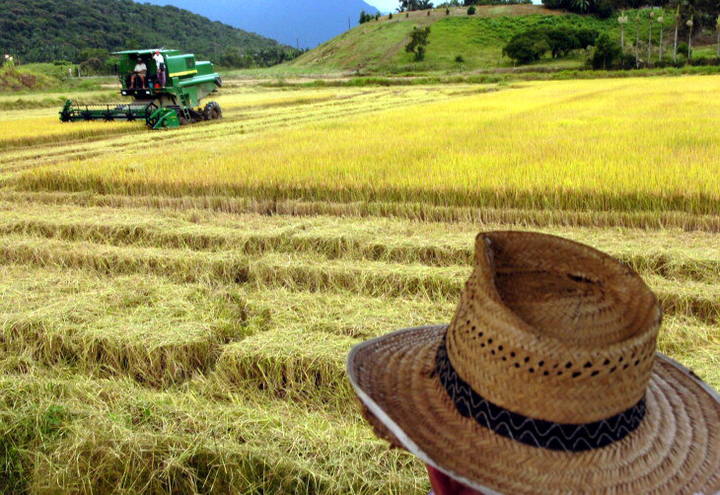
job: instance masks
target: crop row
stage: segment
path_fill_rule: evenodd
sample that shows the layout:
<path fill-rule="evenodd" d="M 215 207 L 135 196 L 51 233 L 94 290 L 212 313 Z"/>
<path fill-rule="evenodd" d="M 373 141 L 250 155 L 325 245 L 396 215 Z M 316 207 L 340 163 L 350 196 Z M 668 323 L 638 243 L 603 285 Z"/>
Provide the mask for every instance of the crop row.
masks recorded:
<path fill-rule="evenodd" d="M 52 213 L 41 207 L 26 207 L 21 211 L 12 211 L 13 203 L 0 203 L 0 210 L 7 208 L 7 212 L 0 221 L 0 234 L 17 235 L 122 246 L 180 249 L 231 253 L 254 256 L 275 252 L 316 254 L 331 259 L 367 260 L 406 264 L 440 266 L 471 265 L 474 247 L 473 236 L 480 230 L 500 230 L 508 228 L 508 224 L 418 224 L 395 220 L 375 219 L 340 219 L 329 217 L 300 218 L 289 216 L 240 215 L 161 212 L 125 209 L 121 213 L 111 208 L 78 208 L 70 206 L 56 207 Z M 556 227 L 541 230 L 590 244 L 619 258 L 640 272 L 674 279 L 716 282 L 720 281 L 720 250 L 715 244 L 716 234 L 693 234 L 662 231 L 575 229 Z M 527 228 L 522 224 L 515 229 Z"/>
<path fill-rule="evenodd" d="M 660 212 L 646 211 L 626 212 L 604 211 L 575 211 L 543 209 L 518 209 L 479 207 L 449 207 L 413 202 L 397 203 L 393 202 L 367 201 L 346 203 L 325 201 L 259 199 L 254 197 L 204 196 L 164 196 L 96 194 L 84 192 L 80 193 L 15 191 L 0 189 L 0 199 L 21 205 L 70 205 L 90 207 L 127 208 L 148 208 L 165 211 L 183 211 L 204 210 L 215 212 L 239 214 L 254 213 L 265 215 L 285 215 L 301 217 L 312 217 L 316 216 L 400 218 L 424 223 L 429 222 L 486 224 L 500 224 L 531 227 L 619 227 L 652 231 L 668 229 L 720 233 L 720 218 L 716 215 L 697 215 L 680 212 Z"/>
<path fill-rule="evenodd" d="M 248 256 L 238 252 L 207 253 L 187 250 L 108 246 L 84 242 L 71 242 L 52 239 L 46 240 L 11 235 L 0 238 L 0 253 L 3 264 L 16 263 L 40 267 L 79 268 L 106 275 L 147 273 L 165 277 L 176 282 L 201 282 L 216 285 L 244 285 L 252 287 L 283 287 L 301 291 L 320 292 L 346 292 L 376 297 L 425 298 L 442 301 L 457 300 L 470 269 L 465 266 L 435 267 L 416 264 L 402 264 L 376 261 L 333 259 L 317 254 L 299 254 L 271 252 L 258 256 Z M 646 279 L 658 294 L 668 314 L 686 314 L 709 323 L 720 321 L 719 293 L 716 285 L 699 282 L 669 280 L 655 275 L 645 275 Z"/>
<path fill-rule="evenodd" d="M 127 376 L 145 386 L 162 387 L 199 378 L 219 381 L 218 387 L 233 390 L 261 391 L 272 397 L 292 400 L 329 411 L 346 411 L 352 395 L 344 375 L 344 360 L 350 348 L 360 340 L 405 327 L 449 322 L 454 309 L 454 301 L 395 299 L 346 293 L 319 293 L 268 287 L 215 288 L 204 285 L 178 285 L 161 277 L 135 275 L 114 277 L 111 282 L 84 272 L 54 269 L 34 269 L 16 265 L 0 266 L 4 281 L 0 288 L 5 304 L 0 310 L 0 357 L 13 356 L 13 370 L 29 370 L 34 362 L 102 377 Z M 720 335 L 715 325 L 680 313 L 665 319 L 659 342 L 660 349 L 692 366 L 712 384 L 719 380 Z"/>

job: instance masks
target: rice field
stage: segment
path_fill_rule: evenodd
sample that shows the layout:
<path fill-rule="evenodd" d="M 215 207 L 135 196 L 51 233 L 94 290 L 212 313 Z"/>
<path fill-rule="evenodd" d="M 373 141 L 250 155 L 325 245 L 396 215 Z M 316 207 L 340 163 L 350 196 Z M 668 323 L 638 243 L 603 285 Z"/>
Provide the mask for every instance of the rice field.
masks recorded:
<path fill-rule="evenodd" d="M 225 119 L 169 132 L 148 132 L 140 124 L 59 124 L 51 107 L 4 112 L 0 119 L 0 464 L 0 493 L 104 493 L 425 495 L 429 488 L 421 463 L 405 453 L 386 449 L 361 419 L 344 374 L 344 357 L 354 343 L 400 328 L 449 321 L 470 268 L 474 236 L 479 230 L 526 229 L 561 235 L 602 249 L 637 269 L 662 300 L 665 314 L 659 349 L 687 365 L 710 384 L 720 388 L 720 136 L 715 133 L 720 79 L 711 77 L 525 83 L 512 86 L 445 86 L 377 88 L 273 89 L 231 84 L 219 97 Z"/>

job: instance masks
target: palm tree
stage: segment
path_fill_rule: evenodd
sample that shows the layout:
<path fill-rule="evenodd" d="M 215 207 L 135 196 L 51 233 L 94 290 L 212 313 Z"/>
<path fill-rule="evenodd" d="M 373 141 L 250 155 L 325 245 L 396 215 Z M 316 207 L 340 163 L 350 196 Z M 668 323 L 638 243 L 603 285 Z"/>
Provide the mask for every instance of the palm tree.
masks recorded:
<path fill-rule="evenodd" d="M 649 13 L 648 22 L 648 53 L 647 64 L 649 65 L 651 61 L 652 55 L 652 35 L 653 19 L 655 15 L 654 9 L 650 9 Z"/>
<path fill-rule="evenodd" d="M 621 32 L 621 46 L 624 53 L 624 35 L 625 25 L 626 25 L 628 21 L 628 17 L 626 14 L 622 13 L 618 18 L 618 22 L 620 26 Z M 720 16 L 719 18 L 719 24 L 720 22 Z M 720 46 L 720 40 L 719 42 L 719 48 Z"/>
<path fill-rule="evenodd" d="M 635 24 L 636 37 L 634 49 L 635 53 L 636 64 L 636 68 L 640 68 L 639 51 L 639 27 L 641 19 L 641 14 L 639 10 L 637 13 L 637 18 Z"/>
<path fill-rule="evenodd" d="M 660 25 L 659 51 L 659 60 L 662 61 L 663 55 L 663 37 L 664 19 L 664 15 L 663 17 L 662 15 L 658 17 L 657 21 Z"/>
<path fill-rule="evenodd" d="M 572 3 L 575 9 L 582 13 L 586 13 L 589 9 L 590 8 L 591 0 L 573 0 L 573 2 Z"/>
<path fill-rule="evenodd" d="M 679 35 L 679 23 L 681 18 L 680 15 L 680 7 L 678 3 L 675 15 L 675 28 L 674 37 L 673 58 L 673 62 L 676 63 L 677 61 L 678 33 Z"/>
<path fill-rule="evenodd" d="M 694 16 L 690 16 L 692 17 L 686 22 L 687 27 L 689 28 L 688 39 L 688 49 L 687 58 L 688 62 L 689 62 L 692 56 L 692 35 L 694 23 L 693 20 Z"/>
<path fill-rule="evenodd" d="M 720 15 L 719 15 L 716 21 L 716 25 L 717 39 L 718 40 L 717 45 L 717 55 L 719 59 L 720 57 Z"/>

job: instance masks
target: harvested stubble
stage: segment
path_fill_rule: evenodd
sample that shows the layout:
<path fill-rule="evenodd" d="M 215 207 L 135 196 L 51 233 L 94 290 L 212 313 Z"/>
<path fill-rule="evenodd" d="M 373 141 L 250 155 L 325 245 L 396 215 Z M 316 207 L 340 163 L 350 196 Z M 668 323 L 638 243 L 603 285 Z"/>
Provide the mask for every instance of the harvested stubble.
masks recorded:
<path fill-rule="evenodd" d="M 350 385 L 346 378 L 344 368 L 345 357 L 357 340 L 335 336 L 329 339 L 327 334 L 308 331 L 302 328 L 290 329 L 281 329 L 252 336 L 239 343 L 226 346 L 216 368 L 217 376 L 231 385 L 264 391 L 272 396 L 297 401 L 323 409 L 343 410 L 347 414 L 357 414 Z"/>
<path fill-rule="evenodd" d="M 343 217 L 378 218 L 396 218 L 422 222 L 471 223 L 475 225 L 492 224 L 501 224 L 505 226 L 524 226 L 530 228 L 557 226 L 566 227 L 620 227 L 647 230 L 678 229 L 689 232 L 696 231 L 714 233 L 720 232 L 720 218 L 716 215 L 698 215 L 680 212 L 642 212 L 534 210 L 457 207 L 445 207 L 420 203 L 356 202 L 340 202 L 291 200 L 268 200 L 248 197 L 204 196 L 187 196 L 179 197 L 138 195 L 130 196 L 123 195 L 62 192 L 37 192 L 0 190 L 0 199 L 21 203 L 56 205 L 70 204 L 89 207 L 132 208 L 147 208 L 178 211 L 199 210 L 236 214 L 255 213 L 266 215 L 288 215 L 300 217 L 312 217 L 320 215 Z"/>
<path fill-rule="evenodd" d="M 203 286 L 175 285 L 157 277 L 137 276 L 115 277 L 111 281 L 79 271 L 44 270 L 10 265 L 0 267 L 0 355 L 24 354 L 41 363 L 71 366 L 77 370 L 104 376 L 127 375 L 142 383 L 154 386 L 168 385 L 210 371 L 220 354 L 222 345 L 242 338 L 256 331 L 260 322 L 244 300 L 236 294 Z"/>
<path fill-rule="evenodd" d="M 370 338 L 408 326 L 419 326 L 430 323 L 440 323 L 449 321 L 456 306 L 455 300 L 445 302 L 420 298 L 389 299 L 385 297 L 371 297 L 343 292 L 299 292 L 285 288 L 246 290 L 242 296 L 258 313 L 271 315 L 272 329 L 297 329 L 301 328 L 305 331 L 356 338 Z"/>
<path fill-rule="evenodd" d="M 4 451 L 3 464 L 12 466 L 8 476 L 0 479 L 0 488 L 15 487 L 37 493 L 140 493 L 230 494 L 294 493 L 300 495 L 322 493 L 341 495 L 418 494 L 428 491 L 420 466 L 411 456 L 397 451 L 389 451 L 355 418 L 332 418 L 311 413 L 291 404 L 250 395 L 234 394 L 232 400 L 203 407 L 204 398 L 193 391 L 154 392 L 140 388 L 127 381 L 103 381 L 6 375 L 0 378 L 0 435 L 13 449 Z M 29 448 L 39 455 L 30 455 Z"/>
<path fill-rule="evenodd" d="M 231 254 L 219 253 L 212 257 L 188 250 L 162 250 L 151 248 L 121 248 L 82 242 L 73 242 L 27 238 L 12 235 L 0 238 L 0 263 L 19 263 L 51 268 L 81 268 L 107 275 L 132 274 L 149 274 L 165 276 L 179 282 L 242 283 L 248 280 L 247 258 Z"/>

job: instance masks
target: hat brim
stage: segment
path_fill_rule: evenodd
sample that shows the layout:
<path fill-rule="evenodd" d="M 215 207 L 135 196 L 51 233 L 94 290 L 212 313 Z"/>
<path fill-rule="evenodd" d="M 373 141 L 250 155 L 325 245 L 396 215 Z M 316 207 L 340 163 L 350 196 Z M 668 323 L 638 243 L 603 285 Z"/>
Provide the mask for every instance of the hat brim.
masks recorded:
<path fill-rule="evenodd" d="M 358 396 L 374 417 L 411 453 L 460 482 L 487 495 L 498 494 L 603 493 L 720 494 L 720 396 L 685 368 L 668 357 L 658 353 L 646 395 L 647 413 L 640 427 L 622 440 L 602 448 L 577 453 L 556 451 L 529 446 L 497 434 L 458 413 L 435 374 L 435 355 L 447 326 L 430 326 L 401 330 L 360 344 L 353 348 L 348 358 L 349 378 Z"/>

